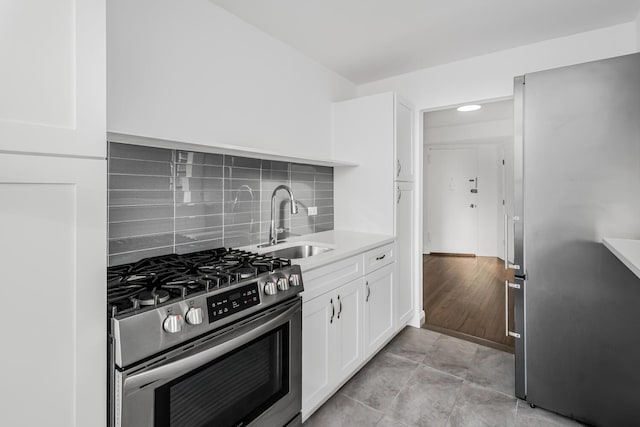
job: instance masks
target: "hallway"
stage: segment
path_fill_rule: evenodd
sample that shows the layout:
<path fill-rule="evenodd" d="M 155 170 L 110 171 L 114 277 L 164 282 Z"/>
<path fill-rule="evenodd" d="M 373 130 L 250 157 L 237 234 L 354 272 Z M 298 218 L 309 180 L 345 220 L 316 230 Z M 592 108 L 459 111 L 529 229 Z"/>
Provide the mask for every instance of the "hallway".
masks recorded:
<path fill-rule="evenodd" d="M 426 314 L 426 320 L 423 328 L 429 329 L 442 333 L 513 353 L 514 338 L 505 336 L 505 317 L 504 282 L 507 277 L 502 259 L 491 257 L 474 257 L 439 255 L 423 255 L 423 266 L 424 306 Z M 510 303 L 510 324 L 513 324 L 513 307 Z"/>

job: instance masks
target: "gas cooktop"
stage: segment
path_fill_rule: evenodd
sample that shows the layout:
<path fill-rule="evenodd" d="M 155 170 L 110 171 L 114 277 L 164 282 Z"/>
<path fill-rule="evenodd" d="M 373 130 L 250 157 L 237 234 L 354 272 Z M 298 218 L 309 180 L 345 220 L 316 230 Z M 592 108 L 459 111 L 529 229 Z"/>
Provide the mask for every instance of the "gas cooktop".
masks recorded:
<path fill-rule="evenodd" d="M 109 267 L 107 276 L 108 286 L 108 314 L 114 316 L 151 309 L 203 293 L 231 286 L 237 283 L 288 267 L 292 264 L 287 260 L 235 249 L 218 248 L 186 254 L 172 254 L 148 258 L 133 263 Z"/>

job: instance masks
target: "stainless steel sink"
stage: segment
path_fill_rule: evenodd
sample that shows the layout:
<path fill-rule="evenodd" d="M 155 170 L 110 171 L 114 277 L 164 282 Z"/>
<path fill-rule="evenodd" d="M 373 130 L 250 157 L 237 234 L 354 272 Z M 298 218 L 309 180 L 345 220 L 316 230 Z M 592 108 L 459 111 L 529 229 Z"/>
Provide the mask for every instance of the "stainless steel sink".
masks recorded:
<path fill-rule="evenodd" d="M 268 255 L 281 258 L 290 259 L 295 259 L 306 258 L 333 250 L 333 248 L 328 247 L 324 247 L 309 245 L 299 245 L 281 249 L 266 253 Z"/>

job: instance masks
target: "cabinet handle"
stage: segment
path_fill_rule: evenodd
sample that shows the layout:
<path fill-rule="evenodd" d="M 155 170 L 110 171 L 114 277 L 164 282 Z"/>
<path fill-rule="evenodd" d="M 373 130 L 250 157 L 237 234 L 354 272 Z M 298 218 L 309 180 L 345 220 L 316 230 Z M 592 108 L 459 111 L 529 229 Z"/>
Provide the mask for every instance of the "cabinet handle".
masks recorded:
<path fill-rule="evenodd" d="M 339 310 L 338 313 L 337 318 L 340 319 L 340 317 L 342 310 L 342 303 L 340 297 L 340 295 L 338 295 Z"/>
<path fill-rule="evenodd" d="M 332 323 L 335 315 L 335 307 L 333 303 L 333 298 L 332 300 L 331 298 L 330 303 L 332 307 L 332 312 L 330 320 L 330 323 Z"/>
<path fill-rule="evenodd" d="M 370 287 L 368 281 L 366 283 L 367 293 L 366 298 L 366 302 L 368 302 L 370 297 L 371 292 Z"/>
<path fill-rule="evenodd" d="M 398 158 L 397 163 L 397 176 L 399 176 L 402 168 L 400 160 Z"/>
<path fill-rule="evenodd" d="M 384 259 L 386 256 L 386 254 L 384 254 L 378 257 L 376 257 L 377 262 L 378 261 Z"/>
<path fill-rule="evenodd" d="M 402 193 L 401 189 L 398 186 L 397 188 L 398 194 L 397 199 L 397 203 L 399 203 L 401 199 Z"/>

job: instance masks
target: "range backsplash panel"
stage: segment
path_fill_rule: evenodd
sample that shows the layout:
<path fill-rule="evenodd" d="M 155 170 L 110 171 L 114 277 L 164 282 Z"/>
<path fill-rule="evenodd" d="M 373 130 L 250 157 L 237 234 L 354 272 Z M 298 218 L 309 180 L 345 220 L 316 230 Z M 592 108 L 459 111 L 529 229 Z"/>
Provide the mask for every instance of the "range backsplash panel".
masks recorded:
<path fill-rule="evenodd" d="M 182 253 L 217 247 L 237 247 L 266 242 L 269 233 L 271 193 L 277 185 L 286 184 L 292 188 L 299 207 L 299 213 L 291 216 L 288 197 L 285 191 L 279 192 L 276 201 L 276 226 L 286 230 L 279 238 L 284 238 L 288 235 L 302 235 L 334 229 L 333 189 L 333 168 L 327 167 L 214 154 L 110 143 L 108 160 L 109 166 L 109 266 L 132 262 L 147 257 L 175 252 Z M 308 207 L 318 207 L 317 216 L 308 216 Z"/>

